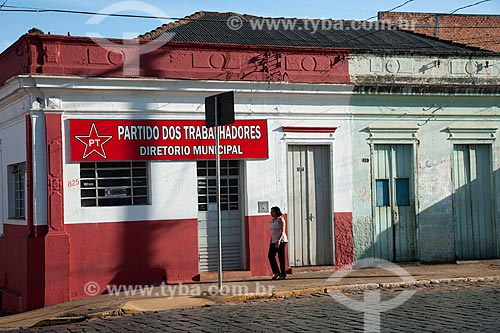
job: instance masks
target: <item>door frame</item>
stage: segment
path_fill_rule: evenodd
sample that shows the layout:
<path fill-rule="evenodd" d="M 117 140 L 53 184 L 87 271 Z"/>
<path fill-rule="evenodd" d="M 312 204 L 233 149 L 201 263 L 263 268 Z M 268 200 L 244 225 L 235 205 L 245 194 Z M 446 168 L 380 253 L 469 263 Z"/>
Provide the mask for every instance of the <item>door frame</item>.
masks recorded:
<path fill-rule="evenodd" d="M 334 172 L 333 168 L 334 154 L 333 144 L 332 140 L 315 140 L 293 139 L 287 139 L 285 148 L 286 148 L 285 154 L 286 158 L 286 179 L 287 199 L 288 212 L 294 203 L 290 203 L 289 196 L 290 191 L 289 184 L 289 177 L 288 173 L 289 165 L 289 146 L 327 146 L 328 152 L 329 152 L 330 164 L 328 172 L 330 179 L 329 185 L 330 187 L 330 200 L 331 213 L 330 211 L 331 221 L 332 261 L 332 265 L 336 265 L 335 236 L 335 225 L 334 220 L 335 216 L 334 211 Z M 289 245 L 288 248 L 288 258 L 291 258 L 291 250 Z M 289 260 L 289 266 L 295 267 L 291 260 Z M 288 230 L 289 233 L 289 227 Z"/>
<path fill-rule="evenodd" d="M 370 146 L 370 176 L 371 198 L 371 209 L 372 227 L 374 224 L 376 199 L 374 194 L 375 186 L 375 181 L 374 172 L 375 168 L 374 155 L 374 145 L 412 145 L 412 161 L 411 165 L 413 172 L 413 190 L 408 194 L 413 195 L 414 208 L 413 206 L 413 212 L 415 220 L 415 247 L 416 261 L 418 262 L 420 259 L 419 232 L 419 220 L 418 207 L 420 206 L 418 193 L 418 153 L 419 141 L 413 133 L 412 138 L 396 138 L 392 139 L 384 138 L 377 139 L 373 135 L 368 143 Z M 372 228 L 372 241 L 374 246 L 376 237 L 375 232 L 375 228 Z M 394 200 L 393 195 L 392 184 L 391 187 L 390 194 L 391 198 L 391 202 Z M 393 223 L 393 214 L 391 208 L 391 223 Z"/>

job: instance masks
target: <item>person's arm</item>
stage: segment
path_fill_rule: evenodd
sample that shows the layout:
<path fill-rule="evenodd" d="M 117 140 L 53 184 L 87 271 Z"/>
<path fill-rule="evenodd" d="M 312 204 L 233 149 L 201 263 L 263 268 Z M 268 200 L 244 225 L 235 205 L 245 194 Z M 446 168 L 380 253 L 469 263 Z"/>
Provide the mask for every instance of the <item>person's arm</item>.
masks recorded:
<path fill-rule="evenodd" d="M 285 229 L 285 221 L 283 217 L 281 215 L 278 219 L 278 222 L 280 226 L 280 235 L 276 244 L 278 247 L 282 241 L 283 237 L 284 237 Z"/>

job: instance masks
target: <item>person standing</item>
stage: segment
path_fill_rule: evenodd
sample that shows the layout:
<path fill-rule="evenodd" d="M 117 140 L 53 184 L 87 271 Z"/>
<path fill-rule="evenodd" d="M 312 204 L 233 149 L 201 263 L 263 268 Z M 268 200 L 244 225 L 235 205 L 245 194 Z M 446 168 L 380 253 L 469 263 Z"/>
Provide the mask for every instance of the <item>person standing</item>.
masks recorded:
<path fill-rule="evenodd" d="M 286 278 L 285 251 L 285 248 L 288 241 L 285 231 L 286 223 L 279 207 L 275 206 L 276 207 L 272 207 L 270 213 L 272 217 L 272 221 L 270 223 L 270 231 L 271 237 L 268 255 L 269 261 L 274 275 L 273 275 L 272 279 L 274 280 L 278 279 L 283 280 Z M 281 267 L 278 267 L 276 260 L 276 252 L 278 255 L 279 262 Z"/>

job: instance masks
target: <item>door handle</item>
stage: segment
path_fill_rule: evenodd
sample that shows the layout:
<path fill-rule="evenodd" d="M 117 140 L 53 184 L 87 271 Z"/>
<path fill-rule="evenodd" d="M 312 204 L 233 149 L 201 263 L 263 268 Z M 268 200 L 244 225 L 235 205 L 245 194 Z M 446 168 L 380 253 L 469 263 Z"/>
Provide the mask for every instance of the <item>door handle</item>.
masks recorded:
<path fill-rule="evenodd" d="M 311 213 L 309 216 L 304 219 L 307 221 L 311 221 L 312 222 L 314 218 L 314 217 Z"/>
<path fill-rule="evenodd" d="M 395 209 L 393 212 L 393 219 L 395 224 L 398 223 L 398 213 Z"/>

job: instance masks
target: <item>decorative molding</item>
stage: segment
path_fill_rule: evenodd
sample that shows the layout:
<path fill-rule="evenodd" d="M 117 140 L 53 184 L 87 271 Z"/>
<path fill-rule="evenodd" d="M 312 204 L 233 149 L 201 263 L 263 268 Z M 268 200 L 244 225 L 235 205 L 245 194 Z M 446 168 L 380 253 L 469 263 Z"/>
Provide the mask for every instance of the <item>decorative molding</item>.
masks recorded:
<path fill-rule="evenodd" d="M 463 127 L 447 127 L 446 130 L 449 134 L 449 139 L 452 140 L 496 140 L 496 133 L 499 127 L 467 127 L 461 126 Z"/>
<path fill-rule="evenodd" d="M 295 133 L 334 133 L 337 129 L 337 127 L 313 127 L 293 126 L 282 126 L 283 132 L 288 133 L 294 132 Z"/>
<path fill-rule="evenodd" d="M 58 97 L 48 97 L 45 102 L 46 108 L 49 109 L 60 109 L 62 105 L 61 99 Z"/>
<path fill-rule="evenodd" d="M 369 126 L 367 129 L 370 135 L 370 140 L 417 140 L 417 132 L 420 128 L 416 126 Z"/>

